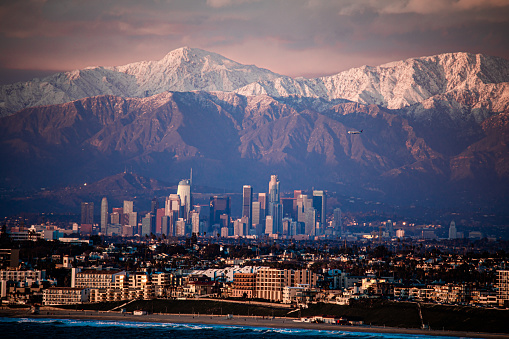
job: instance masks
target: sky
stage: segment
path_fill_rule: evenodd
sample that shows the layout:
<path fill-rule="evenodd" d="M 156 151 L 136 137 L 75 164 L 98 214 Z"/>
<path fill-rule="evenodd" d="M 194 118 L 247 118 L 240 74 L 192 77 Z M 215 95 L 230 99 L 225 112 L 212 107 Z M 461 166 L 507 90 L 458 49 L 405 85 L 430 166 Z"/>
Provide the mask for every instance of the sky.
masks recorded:
<path fill-rule="evenodd" d="M 213 0 L 1 0 L 0 5 L 0 84 L 12 83 L 67 70 L 79 69 L 91 66 L 111 66 L 146 60 L 158 60 L 174 49 L 185 46 L 212 51 L 244 64 L 253 64 L 284 75 L 311 77 L 334 74 L 347 69 L 364 65 L 376 66 L 388 62 L 449 52 L 471 52 L 509 58 L 509 0 Z"/>

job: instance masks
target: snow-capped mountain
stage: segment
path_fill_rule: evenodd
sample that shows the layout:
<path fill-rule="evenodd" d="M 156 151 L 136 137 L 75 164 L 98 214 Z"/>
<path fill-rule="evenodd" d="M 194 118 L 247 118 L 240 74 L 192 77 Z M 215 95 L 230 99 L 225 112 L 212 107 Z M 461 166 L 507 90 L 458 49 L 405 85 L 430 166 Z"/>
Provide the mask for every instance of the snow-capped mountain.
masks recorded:
<path fill-rule="evenodd" d="M 454 114 L 466 108 L 474 112 L 474 120 L 479 123 L 493 113 L 505 112 L 509 110 L 509 60 L 477 54 L 459 53 L 447 53 L 428 57 L 414 58 L 375 67 L 366 66 L 355 68 L 333 75 L 312 79 L 283 77 L 273 80 L 255 82 L 237 90 L 237 93 L 245 95 L 258 95 L 262 94 L 276 97 L 296 95 L 329 99 L 345 99 L 365 104 L 375 104 L 391 109 L 413 108 L 403 111 L 419 119 L 425 111 L 438 106 L 449 106 L 448 114 L 452 117 L 465 118 Z"/>
<path fill-rule="evenodd" d="M 251 65 L 243 65 L 214 53 L 194 48 L 183 47 L 175 50 L 166 55 L 163 59 L 156 61 L 143 61 L 115 67 L 91 67 L 81 70 L 60 73 L 41 79 L 34 79 L 30 81 L 17 83 L 0 87 L 0 116 L 9 115 L 27 107 L 58 104 L 72 101 L 78 99 L 100 95 L 113 95 L 123 97 L 146 97 L 166 91 L 177 91 L 181 92 L 197 90 L 208 91 L 232 91 L 253 82 L 274 79 L 281 76 L 270 71 Z"/>

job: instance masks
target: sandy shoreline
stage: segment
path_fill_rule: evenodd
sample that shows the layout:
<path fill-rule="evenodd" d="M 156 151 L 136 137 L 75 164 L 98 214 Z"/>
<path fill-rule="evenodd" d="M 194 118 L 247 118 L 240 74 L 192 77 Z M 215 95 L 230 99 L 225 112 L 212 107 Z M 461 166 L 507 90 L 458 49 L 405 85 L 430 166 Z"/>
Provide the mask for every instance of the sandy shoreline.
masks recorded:
<path fill-rule="evenodd" d="M 229 326 L 242 326 L 276 328 L 294 328 L 320 330 L 335 331 L 389 333 L 442 336 L 446 336 L 480 338 L 507 338 L 508 334 L 485 333 L 454 331 L 430 330 L 373 326 L 348 326 L 329 324 L 318 324 L 294 322 L 294 318 L 276 318 L 272 319 L 260 317 L 246 316 L 234 316 L 233 319 L 229 319 L 225 316 L 214 315 L 170 314 L 153 314 L 136 316 L 131 314 L 123 314 L 116 312 L 81 311 L 67 310 L 52 310 L 42 309 L 39 315 L 32 315 L 26 310 L 12 310 L 2 309 L 0 312 L 0 317 L 41 318 L 69 319 L 115 321 L 142 322 L 167 323 L 182 323 L 209 324 Z"/>

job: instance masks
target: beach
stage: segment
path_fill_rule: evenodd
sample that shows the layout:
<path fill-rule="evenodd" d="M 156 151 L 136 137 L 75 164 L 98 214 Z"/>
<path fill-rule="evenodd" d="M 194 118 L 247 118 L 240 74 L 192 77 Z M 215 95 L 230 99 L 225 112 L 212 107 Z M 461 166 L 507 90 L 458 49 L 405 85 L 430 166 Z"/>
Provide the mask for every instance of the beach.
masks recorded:
<path fill-rule="evenodd" d="M 0 317 L 27 318 L 42 318 L 88 320 L 114 321 L 137 322 L 170 323 L 193 324 L 205 324 L 229 326 L 239 326 L 273 328 L 285 328 L 290 329 L 295 328 L 304 329 L 334 331 L 361 332 L 422 335 L 437 336 L 445 336 L 479 338 L 508 338 L 507 334 L 488 333 L 453 331 L 431 330 L 386 327 L 365 325 L 355 326 L 349 326 L 332 324 L 295 322 L 295 318 L 265 317 L 256 316 L 218 315 L 180 314 L 158 314 L 134 315 L 131 313 L 109 312 L 65 310 L 43 307 L 38 315 L 30 314 L 29 310 L 4 309 L 0 310 Z"/>

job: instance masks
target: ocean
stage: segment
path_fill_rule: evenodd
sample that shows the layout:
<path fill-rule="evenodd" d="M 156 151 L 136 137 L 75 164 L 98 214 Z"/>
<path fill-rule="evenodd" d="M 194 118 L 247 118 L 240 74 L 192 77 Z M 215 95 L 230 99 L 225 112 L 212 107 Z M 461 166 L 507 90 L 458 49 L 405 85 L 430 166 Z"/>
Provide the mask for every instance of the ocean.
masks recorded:
<path fill-rule="evenodd" d="M 232 339 L 237 338 L 247 339 L 251 338 L 284 339 L 309 338 L 325 338 L 386 339 L 393 338 L 398 339 L 409 338 L 413 339 L 446 338 L 454 338 L 452 337 L 417 335 L 355 332 L 319 330 L 267 328 L 260 327 L 193 324 L 161 323 L 153 323 L 118 321 L 78 320 L 37 318 L 0 318 L 0 338 L 47 338 L 51 339 L 66 338 L 78 339 L 83 338 L 89 339 L 98 338 L 128 339 L 139 338 L 177 338 L 181 339 L 194 338 L 211 338 Z"/>

